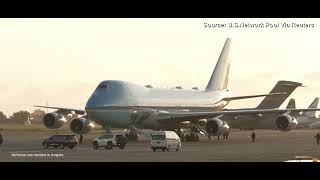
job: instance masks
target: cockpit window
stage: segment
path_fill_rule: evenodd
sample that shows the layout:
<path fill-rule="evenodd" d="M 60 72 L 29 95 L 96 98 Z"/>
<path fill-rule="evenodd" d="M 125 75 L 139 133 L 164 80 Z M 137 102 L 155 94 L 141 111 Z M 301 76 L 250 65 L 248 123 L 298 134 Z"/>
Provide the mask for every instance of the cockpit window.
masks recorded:
<path fill-rule="evenodd" d="M 100 89 L 110 89 L 112 87 L 111 84 L 101 84 L 97 87 Z"/>

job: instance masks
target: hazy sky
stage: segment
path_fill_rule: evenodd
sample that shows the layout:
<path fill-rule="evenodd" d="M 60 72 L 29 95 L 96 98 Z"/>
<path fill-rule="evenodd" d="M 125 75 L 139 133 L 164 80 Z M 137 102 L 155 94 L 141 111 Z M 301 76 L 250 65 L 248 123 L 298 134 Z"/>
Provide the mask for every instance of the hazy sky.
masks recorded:
<path fill-rule="evenodd" d="M 0 19 L 0 110 L 8 115 L 15 111 L 22 109 L 32 111 L 34 104 L 43 105 L 47 102 L 52 106 L 60 106 L 78 108 L 83 108 L 87 100 L 100 81 L 112 79 L 132 81 L 142 85 L 151 84 L 160 87 L 175 86 L 180 85 L 186 88 L 196 86 L 203 88 L 207 83 L 212 72 L 226 38 L 230 36 L 233 40 L 231 56 L 232 60 L 230 71 L 228 88 L 232 90 L 234 95 L 249 95 L 259 93 L 268 93 L 278 80 L 292 80 L 300 82 L 309 87 L 298 88 L 292 95 L 296 99 L 297 107 L 307 107 L 316 96 L 320 96 L 320 84 L 318 80 L 320 75 L 320 19 Z M 314 23 L 315 28 L 238 28 L 232 29 L 204 28 L 205 22 L 210 23 L 249 22 L 253 23 L 282 22 Z M 261 98 L 242 100 L 230 103 L 229 108 L 245 107 L 254 107 L 260 102 Z M 286 106 L 288 99 L 282 106 Z"/>

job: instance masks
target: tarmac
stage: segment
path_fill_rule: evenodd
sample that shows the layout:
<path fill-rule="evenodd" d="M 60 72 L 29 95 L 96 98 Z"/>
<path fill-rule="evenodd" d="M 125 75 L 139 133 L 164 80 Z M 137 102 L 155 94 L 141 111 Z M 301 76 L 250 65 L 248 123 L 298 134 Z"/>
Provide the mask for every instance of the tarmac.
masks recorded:
<path fill-rule="evenodd" d="M 320 145 L 317 145 L 314 136 L 318 130 L 302 129 L 287 132 L 283 132 L 272 130 L 255 130 L 256 136 L 256 140 L 254 144 L 250 138 L 252 131 L 248 131 L 232 130 L 227 140 L 223 140 L 222 135 L 219 142 L 215 136 L 210 142 L 207 137 L 201 136 L 199 142 L 182 142 L 182 148 L 179 152 L 174 151 L 166 152 L 159 151 L 153 152 L 150 147 L 150 140 L 146 137 L 140 136 L 139 142 L 128 142 L 124 150 L 114 147 L 111 151 L 103 148 L 94 151 L 92 145 L 92 140 L 102 134 L 89 133 L 85 135 L 83 144 L 79 145 L 72 149 L 67 148 L 63 149 L 44 149 L 41 144 L 44 139 L 49 137 L 54 133 L 44 132 L 2 132 L 4 141 L 0 148 L 0 162 L 44 162 L 48 161 L 53 162 L 60 162 L 64 161 L 71 162 L 149 162 L 281 162 L 291 159 L 296 156 L 312 156 L 320 159 Z"/>

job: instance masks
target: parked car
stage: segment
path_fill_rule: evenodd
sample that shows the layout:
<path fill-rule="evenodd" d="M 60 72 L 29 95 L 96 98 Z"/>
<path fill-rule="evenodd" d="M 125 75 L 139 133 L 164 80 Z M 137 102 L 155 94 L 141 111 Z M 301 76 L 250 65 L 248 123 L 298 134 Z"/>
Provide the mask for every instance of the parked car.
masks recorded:
<path fill-rule="evenodd" d="M 163 151 L 167 150 L 168 151 L 171 149 L 176 149 L 174 150 L 179 151 L 181 148 L 181 140 L 177 134 L 173 131 L 155 131 L 151 132 L 151 149 L 154 151 L 158 150 L 156 149 L 160 149 Z"/>
<path fill-rule="evenodd" d="M 42 144 L 44 148 L 49 148 L 51 146 L 55 148 L 57 148 L 59 147 L 63 149 L 65 147 L 69 147 L 71 149 L 75 147 L 75 146 L 79 144 L 78 140 L 76 136 L 77 135 L 54 135 L 49 138 L 44 140 Z"/>
<path fill-rule="evenodd" d="M 98 149 L 100 147 L 105 147 L 107 149 L 112 149 L 114 147 L 119 147 L 120 149 L 124 149 L 126 144 L 127 144 L 127 140 L 125 136 L 122 134 L 105 134 L 93 140 L 93 147 L 94 149 Z"/>

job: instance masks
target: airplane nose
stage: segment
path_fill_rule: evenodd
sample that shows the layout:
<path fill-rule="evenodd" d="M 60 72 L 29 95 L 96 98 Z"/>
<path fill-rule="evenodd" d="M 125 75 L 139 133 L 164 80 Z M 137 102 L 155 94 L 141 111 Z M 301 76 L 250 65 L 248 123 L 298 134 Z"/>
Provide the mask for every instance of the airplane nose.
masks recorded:
<path fill-rule="evenodd" d="M 86 104 L 86 108 L 96 108 L 110 106 L 116 105 L 116 106 L 124 104 L 128 102 L 127 94 L 128 96 L 127 90 L 123 87 L 123 83 L 121 83 L 117 81 L 105 81 L 101 83 L 100 83 L 96 89 L 88 100 Z"/>
<path fill-rule="evenodd" d="M 102 100 L 103 100 L 103 96 L 102 96 L 101 92 L 99 92 L 95 91 L 90 97 L 87 102 L 86 104 L 86 108 L 95 108 L 100 106 L 104 106 L 102 105 L 104 104 Z"/>
<path fill-rule="evenodd" d="M 98 89 L 94 91 L 94 92 L 88 100 L 86 106 L 86 108 L 91 108 L 104 107 L 112 105 L 119 103 L 121 95 L 120 97 L 118 94 L 114 93 L 111 91 L 105 91 L 102 89 Z"/>

